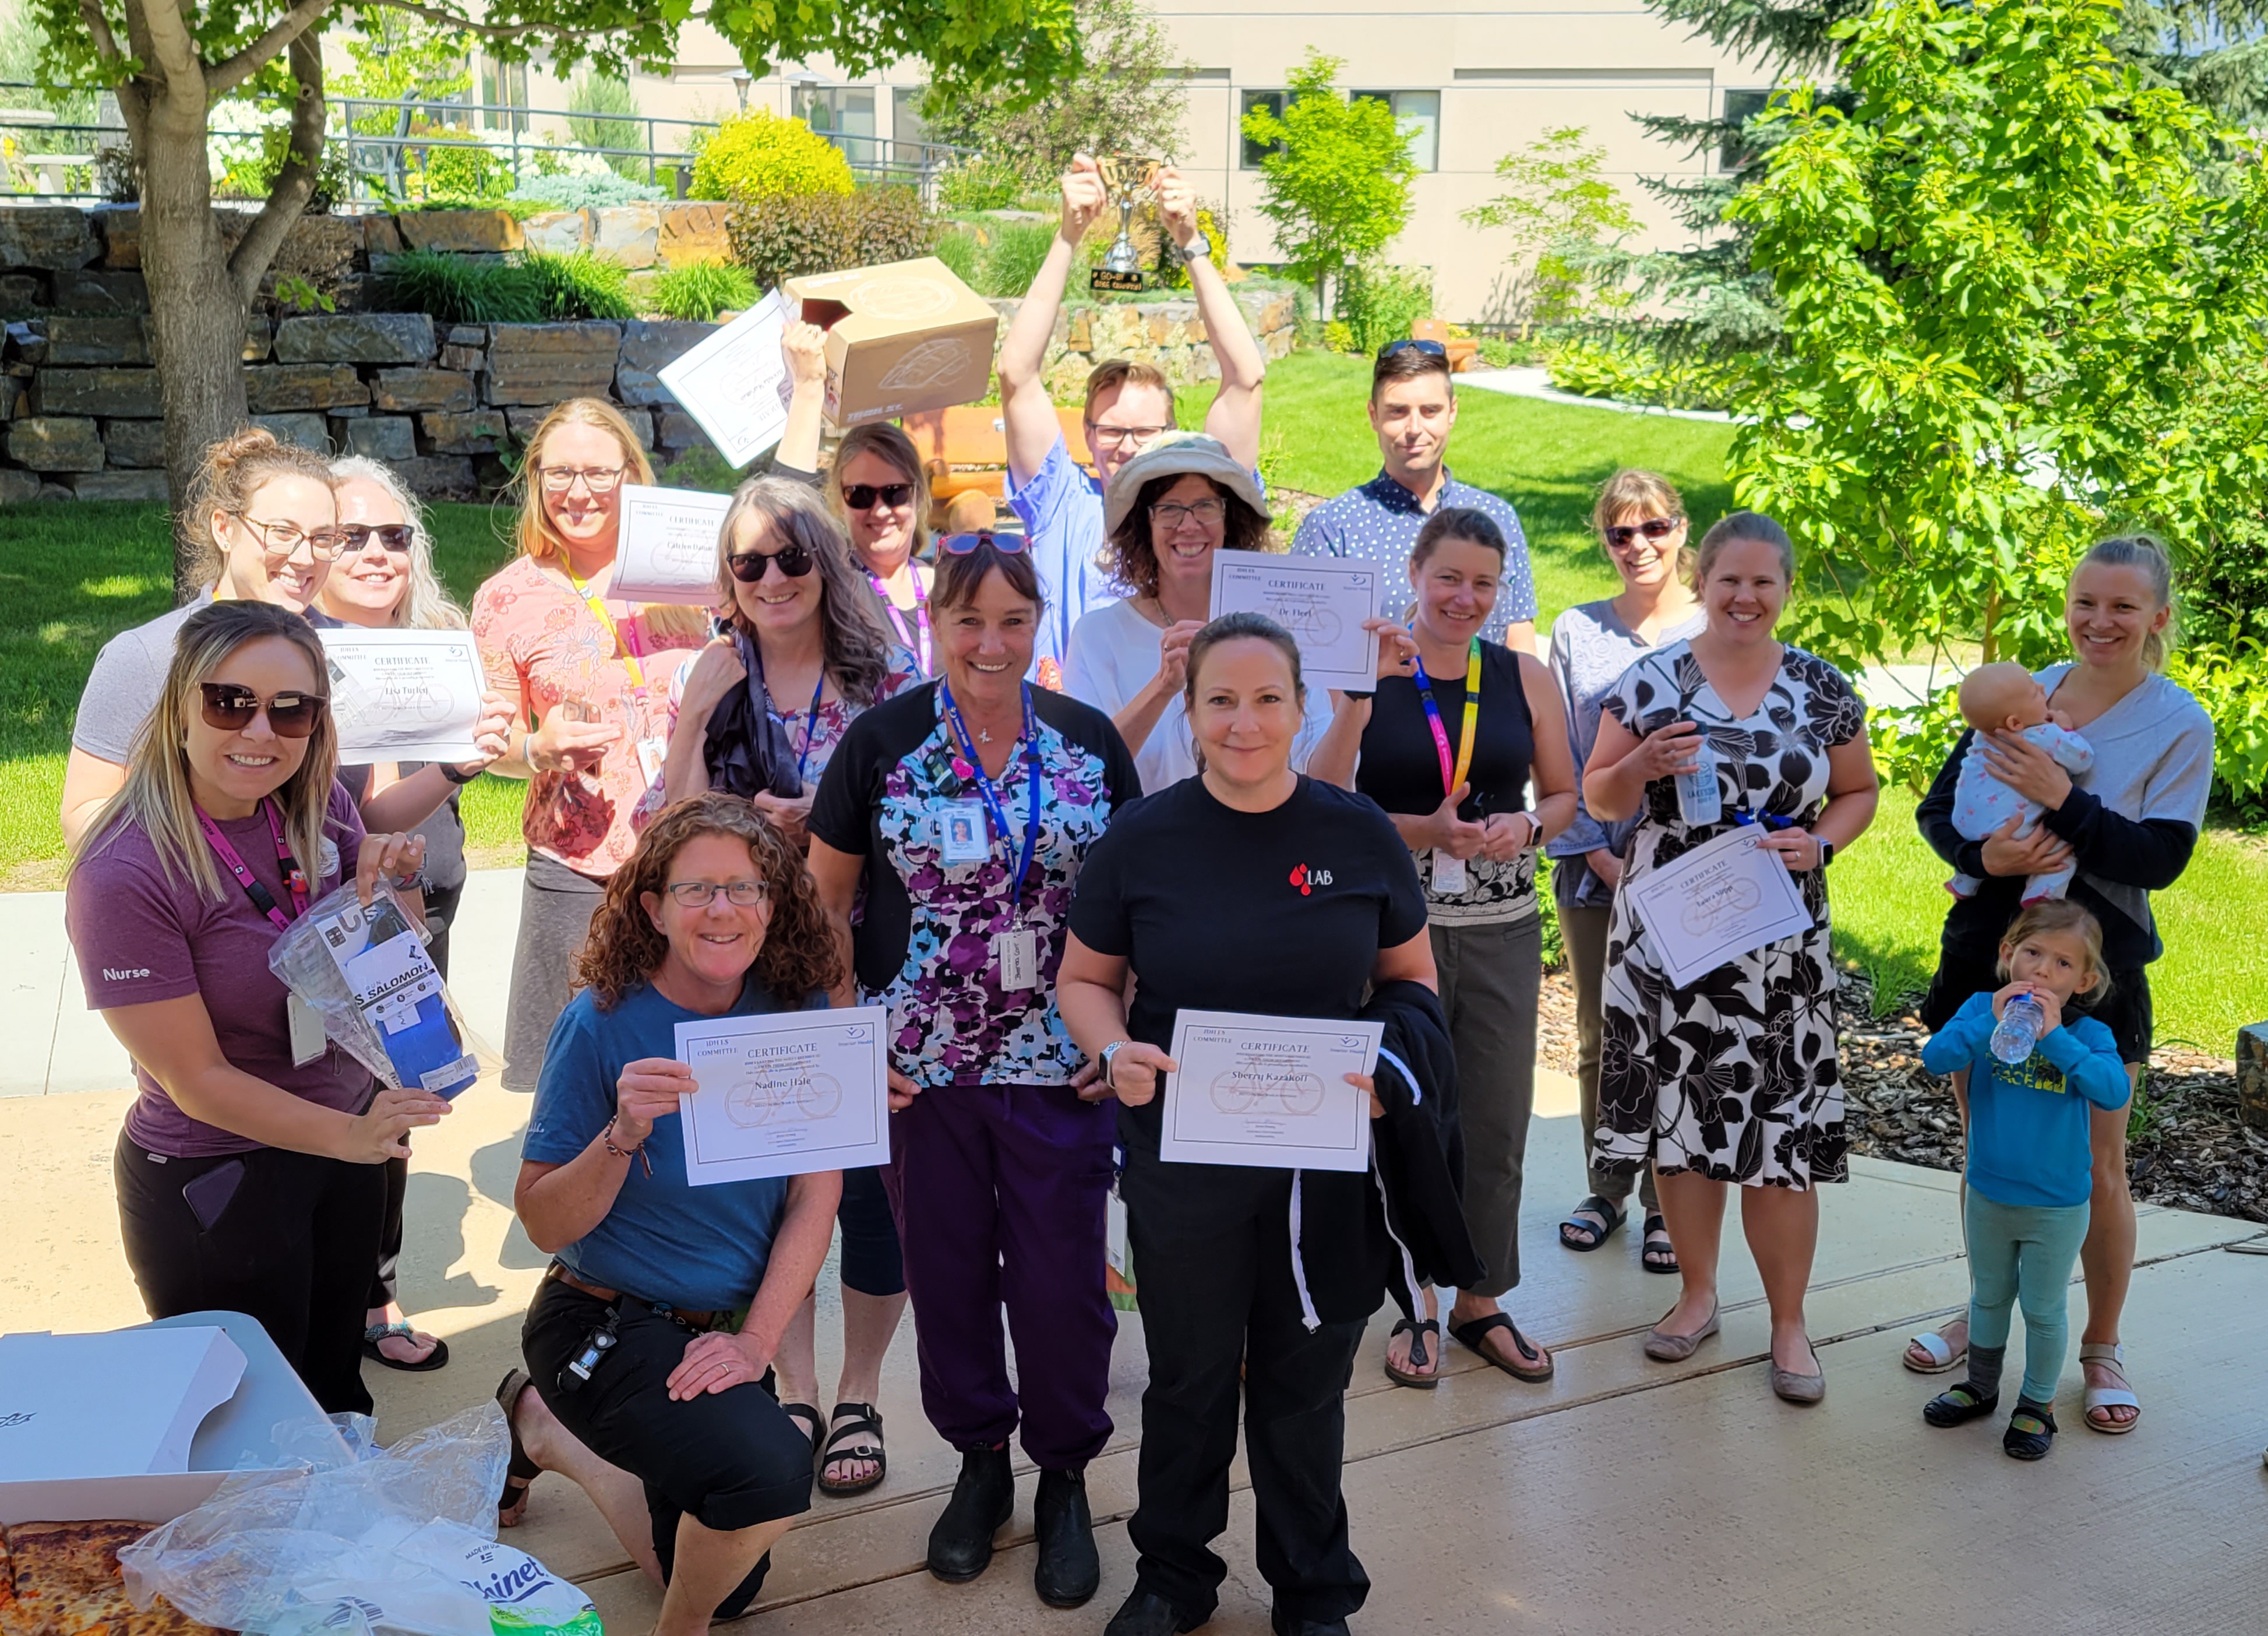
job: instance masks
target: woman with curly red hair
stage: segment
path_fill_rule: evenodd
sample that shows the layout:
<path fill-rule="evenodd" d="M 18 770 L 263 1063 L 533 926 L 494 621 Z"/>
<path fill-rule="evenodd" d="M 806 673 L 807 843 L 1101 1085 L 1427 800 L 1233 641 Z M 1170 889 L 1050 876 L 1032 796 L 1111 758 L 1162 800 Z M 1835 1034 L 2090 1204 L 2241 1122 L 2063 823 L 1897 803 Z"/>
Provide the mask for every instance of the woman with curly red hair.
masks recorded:
<path fill-rule="evenodd" d="M 675 1025 L 704 1018 L 824 1007 L 843 971 L 833 933 L 799 852 L 744 800 L 712 792 L 666 808 L 609 881 L 576 966 L 580 989 L 553 1028 L 525 1144 L 514 1206 L 532 1242 L 555 1256 L 523 1327 L 524 1369 L 506 1378 L 498 1397 L 515 1429 L 509 1517 L 539 1469 L 563 1470 L 590 1492 L 636 1559 L 666 1588 L 658 1631 L 685 1636 L 743 1610 L 762 1584 L 767 1552 L 811 1502 L 811 1442 L 771 1395 L 770 1364 L 784 1330 L 810 1293 L 828 1247 L 842 1183 L 837 1171 L 689 1189 L 677 1100 L 695 1085 L 675 1050 Z M 572 1369 L 603 1333 L 602 1364 Z"/>

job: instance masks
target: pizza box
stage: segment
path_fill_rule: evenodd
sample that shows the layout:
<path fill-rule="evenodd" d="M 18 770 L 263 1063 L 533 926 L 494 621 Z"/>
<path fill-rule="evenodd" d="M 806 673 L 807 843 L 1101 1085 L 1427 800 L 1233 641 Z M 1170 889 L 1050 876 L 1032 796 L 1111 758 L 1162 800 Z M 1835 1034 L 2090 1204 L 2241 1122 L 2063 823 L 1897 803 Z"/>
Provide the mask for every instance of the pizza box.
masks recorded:
<path fill-rule="evenodd" d="M 826 330 L 826 417 L 837 428 L 981 400 L 989 391 L 999 315 L 938 258 L 925 257 L 890 264 L 786 279 L 780 287 L 804 320 Z"/>
<path fill-rule="evenodd" d="M 351 1461 L 348 1446 L 256 1320 L 239 1313 L 202 1311 L 105 1334 L 0 1336 L 0 1524 L 117 1519 L 163 1523 L 202 1504 L 231 1471 Z"/>

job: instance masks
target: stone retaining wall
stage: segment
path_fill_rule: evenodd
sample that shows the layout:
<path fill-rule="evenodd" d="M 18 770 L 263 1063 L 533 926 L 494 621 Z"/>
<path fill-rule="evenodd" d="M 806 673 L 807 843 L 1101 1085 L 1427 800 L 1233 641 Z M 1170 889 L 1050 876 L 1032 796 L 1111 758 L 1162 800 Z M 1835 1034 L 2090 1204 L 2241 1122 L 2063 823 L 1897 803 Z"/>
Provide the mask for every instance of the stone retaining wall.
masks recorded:
<path fill-rule="evenodd" d="M 521 443 L 550 406 L 572 396 L 604 396 L 618 405 L 659 467 L 709 443 L 659 382 L 657 372 L 713 330 L 714 325 L 666 321 L 446 326 L 423 314 L 354 310 L 371 291 L 372 269 L 407 242 L 470 254 L 503 254 L 554 234 L 542 248 L 593 247 L 609 254 L 696 260 L 722 255 L 723 206 L 661 204 L 554 214 L 522 224 L 497 211 L 433 211 L 394 217 L 306 217 L 287 237 L 275 269 L 332 289 L 344 311 L 324 316 L 247 315 L 243 353 L 247 403 L 254 420 L 296 443 L 387 461 L 427 497 L 472 500 L 501 486 L 509 473 L 502 454 Z M 0 210 L 0 502 L 40 498 L 166 499 L 158 372 L 151 354 L 136 210 L 37 207 Z M 1216 377 L 1219 370 L 1191 301 L 1071 308 L 1058 319 L 1046 368 L 1058 398 L 1075 402 L 1088 369 L 1112 356 L 1152 363 L 1181 382 Z M 1290 351 L 1296 315 L 1289 295 L 1255 290 L 1238 300 L 1270 358 Z M 243 232 L 244 212 L 218 211 L 227 235 Z M 1020 303 L 991 303 L 1011 321 Z"/>

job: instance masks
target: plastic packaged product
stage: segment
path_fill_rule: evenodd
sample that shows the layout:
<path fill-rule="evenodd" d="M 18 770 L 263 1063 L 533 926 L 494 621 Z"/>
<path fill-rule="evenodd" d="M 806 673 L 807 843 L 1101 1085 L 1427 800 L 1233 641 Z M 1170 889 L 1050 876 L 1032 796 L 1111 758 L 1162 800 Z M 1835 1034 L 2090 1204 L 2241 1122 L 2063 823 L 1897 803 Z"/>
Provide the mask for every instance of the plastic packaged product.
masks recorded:
<path fill-rule="evenodd" d="M 1991 1036 L 1990 1048 L 1996 1058 L 2004 1064 L 2015 1065 L 2026 1061 L 2032 1053 L 2043 1032 L 2044 1011 L 2030 994 L 2019 994 L 2009 999 Z"/>
<path fill-rule="evenodd" d="M 1718 757 L 1705 733 L 1693 740 L 1698 763 L 1692 771 L 1675 775 L 1675 785 L 1682 821 L 1689 827 L 1703 827 L 1719 822 L 1723 814 L 1718 777 Z"/>
<path fill-rule="evenodd" d="M 321 1017 L 326 1034 L 390 1087 L 426 1089 L 450 1099 L 470 1087 L 480 1074 L 479 1054 L 415 926 L 391 888 L 381 881 L 365 908 L 350 881 L 318 902 L 272 945 L 269 964 L 281 980 Z"/>

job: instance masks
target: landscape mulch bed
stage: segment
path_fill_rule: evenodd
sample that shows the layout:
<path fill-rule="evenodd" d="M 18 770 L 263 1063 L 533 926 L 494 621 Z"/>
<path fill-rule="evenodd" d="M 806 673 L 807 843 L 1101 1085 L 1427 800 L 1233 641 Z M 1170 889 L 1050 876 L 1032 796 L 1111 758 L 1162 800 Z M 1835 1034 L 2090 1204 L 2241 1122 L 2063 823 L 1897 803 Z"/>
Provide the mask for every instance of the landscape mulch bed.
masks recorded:
<path fill-rule="evenodd" d="M 2130 1145 L 2132 1185 L 2138 1201 L 2268 1223 L 2268 1138 L 2240 1123 L 2233 1061 L 2171 1044 L 2154 1050 L 2144 1096 L 2141 1130 Z M 1863 976 L 1845 972 L 1841 991 L 1842 1071 L 1850 1142 L 1853 1153 L 1947 1170 L 1959 1170 L 1962 1160 L 1960 1117 L 1947 1081 L 1923 1070 L 1918 1058 L 1928 1034 L 1917 1013 L 1918 995 L 1879 1019 L 1871 1014 L 1871 991 Z M 1546 973 L 1539 1016 L 1539 1061 L 1563 1072 L 1574 1072 L 1575 1034 L 1572 989 L 1564 970 Z"/>

